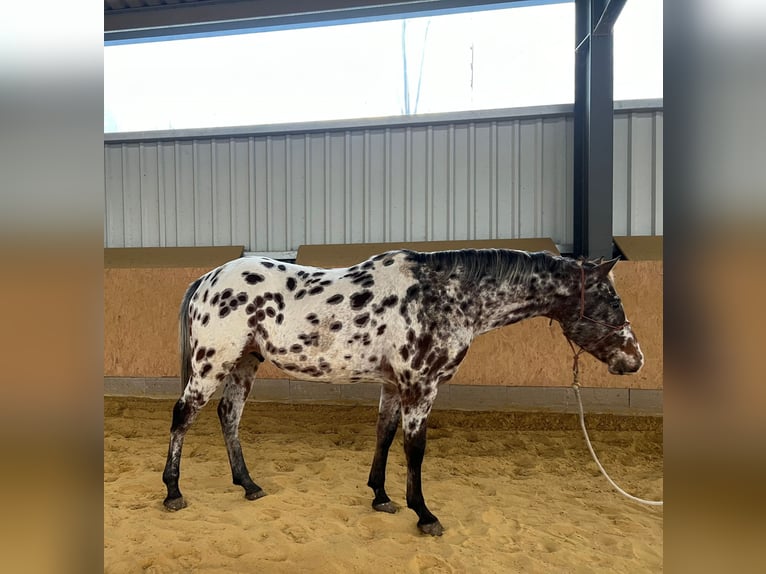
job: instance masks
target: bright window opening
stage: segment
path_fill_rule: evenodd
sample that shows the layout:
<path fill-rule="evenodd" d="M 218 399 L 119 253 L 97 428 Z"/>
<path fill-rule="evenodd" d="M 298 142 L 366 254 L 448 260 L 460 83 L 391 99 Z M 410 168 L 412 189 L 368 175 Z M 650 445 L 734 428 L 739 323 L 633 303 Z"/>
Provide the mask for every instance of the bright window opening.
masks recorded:
<path fill-rule="evenodd" d="M 106 45 L 104 57 L 104 129 L 106 133 L 220 127 L 382 117 L 572 103 L 574 98 L 574 2 L 558 3 L 436 15 L 398 20 L 383 20 L 176 40 Z M 661 16 L 662 0 L 628 0 L 615 33 L 615 99 L 662 98 L 662 69 Z M 624 71 L 617 72 L 622 59 L 630 62 Z"/>

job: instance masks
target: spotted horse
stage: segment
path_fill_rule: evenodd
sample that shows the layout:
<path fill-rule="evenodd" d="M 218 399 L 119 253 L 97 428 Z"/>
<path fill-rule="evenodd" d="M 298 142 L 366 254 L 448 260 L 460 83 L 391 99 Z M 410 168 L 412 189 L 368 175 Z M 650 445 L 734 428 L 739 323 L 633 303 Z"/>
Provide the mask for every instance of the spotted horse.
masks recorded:
<path fill-rule="evenodd" d="M 423 534 L 442 535 L 443 527 L 426 505 L 421 484 L 421 467 L 425 453 L 427 420 L 440 385 L 453 377 L 475 336 L 532 317 L 543 316 L 559 322 L 567 339 L 606 364 L 613 374 L 635 373 L 643 366 L 643 356 L 615 288 L 611 271 L 617 260 L 592 262 L 556 256 L 549 253 L 496 249 L 430 252 L 390 251 L 348 268 L 326 269 L 289 264 L 263 257 L 245 257 L 226 263 L 193 282 L 184 296 L 180 313 L 180 344 L 183 391 L 173 410 L 170 443 L 163 479 L 168 491 L 163 505 L 171 511 L 187 506 L 178 486 L 181 452 L 185 433 L 219 385 L 224 385 L 218 411 L 235 485 L 243 486 L 246 498 L 253 501 L 265 495 L 261 487 L 252 480 L 243 456 L 237 430 L 259 364 L 267 359 L 292 378 L 339 383 L 376 382 L 381 384 L 376 447 L 367 484 L 374 492 L 373 509 L 391 513 L 398 510 L 385 491 L 386 462 L 399 423 L 403 428 L 407 468 L 406 503 L 418 515 L 418 527 Z"/>

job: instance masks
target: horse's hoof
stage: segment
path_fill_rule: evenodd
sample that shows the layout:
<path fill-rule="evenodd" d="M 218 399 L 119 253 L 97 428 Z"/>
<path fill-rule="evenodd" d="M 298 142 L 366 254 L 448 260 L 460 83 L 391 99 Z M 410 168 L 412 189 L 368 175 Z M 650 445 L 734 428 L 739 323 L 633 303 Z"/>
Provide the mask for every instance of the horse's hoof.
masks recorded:
<path fill-rule="evenodd" d="M 248 500 L 256 500 L 265 496 L 266 496 L 266 492 L 261 489 L 250 492 L 245 493 L 245 498 Z"/>
<path fill-rule="evenodd" d="M 418 527 L 423 534 L 428 534 L 432 536 L 441 536 L 443 533 L 443 528 L 439 521 L 434 522 L 426 524 L 418 524 Z"/>
<path fill-rule="evenodd" d="M 170 498 L 166 498 L 163 503 L 165 508 L 169 511 L 177 511 L 186 507 L 187 505 L 183 497 L 183 496 L 171 499 Z"/>
<path fill-rule="evenodd" d="M 399 511 L 399 506 L 395 504 L 395 503 L 391 501 L 386 502 L 372 505 L 374 510 L 387 513 L 394 514 Z"/>

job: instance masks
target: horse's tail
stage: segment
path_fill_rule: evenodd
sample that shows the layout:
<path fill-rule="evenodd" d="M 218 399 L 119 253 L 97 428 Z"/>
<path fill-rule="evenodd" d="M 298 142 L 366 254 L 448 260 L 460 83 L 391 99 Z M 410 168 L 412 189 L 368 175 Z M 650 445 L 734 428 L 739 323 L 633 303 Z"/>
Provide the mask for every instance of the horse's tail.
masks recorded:
<path fill-rule="evenodd" d="M 202 277 L 190 284 L 185 294 L 182 301 L 179 314 L 179 347 L 181 374 L 181 383 L 182 391 L 187 387 L 191 374 L 191 347 L 189 325 L 189 305 L 192 297 L 202 281 Z"/>

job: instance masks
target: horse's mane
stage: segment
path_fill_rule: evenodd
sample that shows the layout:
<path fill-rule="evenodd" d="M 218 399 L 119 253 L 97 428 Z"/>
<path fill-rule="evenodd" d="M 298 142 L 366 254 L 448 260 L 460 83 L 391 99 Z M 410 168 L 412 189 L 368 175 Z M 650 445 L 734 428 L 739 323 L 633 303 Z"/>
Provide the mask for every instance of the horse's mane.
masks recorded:
<path fill-rule="evenodd" d="M 564 259 L 547 251 L 529 252 L 506 249 L 463 249 L 458 250 L 427 252 L 406 251 L 408 260 L 447 275 L 457 274 L 462 280 L 469 282 L 477 282 L 490 276 L 500 282 L 522 282 L 528 279 L 535 273 L 542 271 L 553 271 L 561 267 Z"/>

